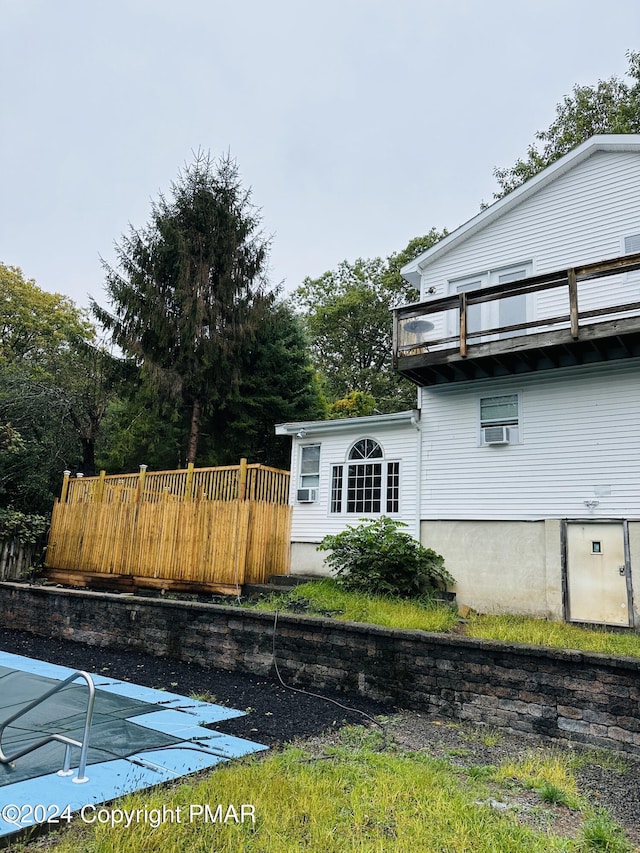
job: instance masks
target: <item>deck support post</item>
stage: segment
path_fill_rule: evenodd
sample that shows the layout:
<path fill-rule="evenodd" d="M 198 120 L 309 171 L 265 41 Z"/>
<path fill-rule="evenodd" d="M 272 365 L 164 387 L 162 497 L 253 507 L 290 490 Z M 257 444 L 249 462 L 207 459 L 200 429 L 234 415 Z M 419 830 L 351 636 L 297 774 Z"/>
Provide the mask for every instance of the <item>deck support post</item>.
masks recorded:
<path fill-rule="evenodd" d="M 460 356 L 463 358 L 467 356 L 467 297 L 466 292 L 459 293 L 460 299 L 459 316 L 460 314 Z"/>
<path fill-rule="evenodd" d="M 571 335 L 573 339 L 578 339 L 579 335 L 579 322 L 578 305 L 577 282 L 575 269 L 572 268 L 567 271 L 569 294 L 570 320 L 571 326 Z"/>

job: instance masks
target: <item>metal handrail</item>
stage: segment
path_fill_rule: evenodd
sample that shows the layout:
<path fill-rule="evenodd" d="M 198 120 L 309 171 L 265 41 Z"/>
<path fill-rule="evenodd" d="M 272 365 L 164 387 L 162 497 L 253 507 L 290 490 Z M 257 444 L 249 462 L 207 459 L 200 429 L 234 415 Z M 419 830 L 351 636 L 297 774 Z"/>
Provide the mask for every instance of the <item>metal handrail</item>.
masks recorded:
<path fill-rule="evenodd" d="M 77 671 L 67 678 L 31 702 L 9 718 L 0 723 L 0 764 L 10 764 L 15 760 L 53 741 L 57 741 L 65 744 L 65 752 L 62 769 L 58 771 L 58 775 L 70 775 L 74 772 L 70 768 L 72 746 L 81 747 L 80 758 L 77 775 L 72 781 L 76 783 L 83 783 L 89 780 L 85 772 L 90 733 L 95 697 L 95 687 L 91 676 L 83 671 Z M 2 749 L 2 737 L 6 728 L 13 722 L 26 714 L 79 677 L 84 678 L 88 687 L 88 696 L 83 737 L 81 742 L 61 734 L 52 734 L 10 755 L 6 755 Z"/>

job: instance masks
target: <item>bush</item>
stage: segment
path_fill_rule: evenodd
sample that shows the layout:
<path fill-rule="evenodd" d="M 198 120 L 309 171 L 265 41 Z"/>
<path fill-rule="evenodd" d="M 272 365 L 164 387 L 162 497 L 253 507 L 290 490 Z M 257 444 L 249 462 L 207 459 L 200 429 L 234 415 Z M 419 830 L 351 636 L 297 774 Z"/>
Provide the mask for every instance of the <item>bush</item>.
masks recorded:
<path fill-rule="evenodd" d="M 35 544 L 46 531 L 48 526 L 48 518 L 44 516 L 35 514 L 26 514 L 10 508 L 0 508 L 0 541 L 14 539 L 21 544 Z"/>
<path fill-rule="evenodd" d="M 398 529 L 408 525 L 384 516 L 374 521 L 364 519 L 357 527 L 349 526 L 339 534 L 325 536 L 317 549 L 330 551 L 325 562 L 334 570 L 338 584 L 347 590 L 379 595 L 407 597 L 417 597 L 442 589 L 456 582 L 445 569 L 443 557 L 431 549 L 426 548 L 408 534 Z"/>

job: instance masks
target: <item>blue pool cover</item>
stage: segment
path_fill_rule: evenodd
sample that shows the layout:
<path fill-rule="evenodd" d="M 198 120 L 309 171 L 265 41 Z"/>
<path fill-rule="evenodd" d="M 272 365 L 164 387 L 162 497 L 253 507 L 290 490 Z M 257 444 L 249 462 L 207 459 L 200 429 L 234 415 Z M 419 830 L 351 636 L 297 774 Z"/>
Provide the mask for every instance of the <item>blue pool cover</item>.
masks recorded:
<path fill-rule="evenodd" d="M 96 690 L 85 782 L 74 782 L 77 774 L 62 776 L 57 773 L 62 768 L 65 746 L 58 742 L 51 742 L 17 759 L 10 765 L 0 763 L 0 841 L 34 824 L 63 822 L 75 813 L 90 810 L 117 797 L 212 767 L 221 762 L 266 749 L 264 745 L 221 733 L 205 726 L 243 715 L 241 711 L 99 675 L 92 675 Z M 11 755 L 54 732 L 81 741 L 88 693 L 86 682 L 78 679 L 7 726 L 2 736 L 2 751 Z M 72 669 L 0 651 L 0 724 L 73 673 Z M 80 749 L 72 748 L 71 768 L 77 771 Z"/>

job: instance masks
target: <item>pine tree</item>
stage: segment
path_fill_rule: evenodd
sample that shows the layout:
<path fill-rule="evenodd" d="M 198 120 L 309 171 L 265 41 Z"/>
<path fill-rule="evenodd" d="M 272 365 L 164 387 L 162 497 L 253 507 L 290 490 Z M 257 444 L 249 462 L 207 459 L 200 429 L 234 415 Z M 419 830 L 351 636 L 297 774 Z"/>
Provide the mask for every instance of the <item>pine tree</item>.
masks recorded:
<path fill-rule="evenodd" d="M 146 378 L 160 398 L 169 396 L 190 410 L 187 461 L 194 462 L 197 455 L 200 421 L 225 405 L 240 383 L 239 367 L 264 314 L 274 300 L 265 279 L 269 244 L 260 231 L 261 218 L 251 201 L 251 191 L 243 189 L 235 161 L 226 156 L 215 162 L 200 151 L 172 185 L 169 199 L 161 194 L 152 207 L 150 222 L 143 230 L 133 228 L 116 244 L 117 268 L 105 264 L 107 294 L 112 307 L 111 313 L 92 302 L 93 311 L 120 348 L 140 365 Z"/>

